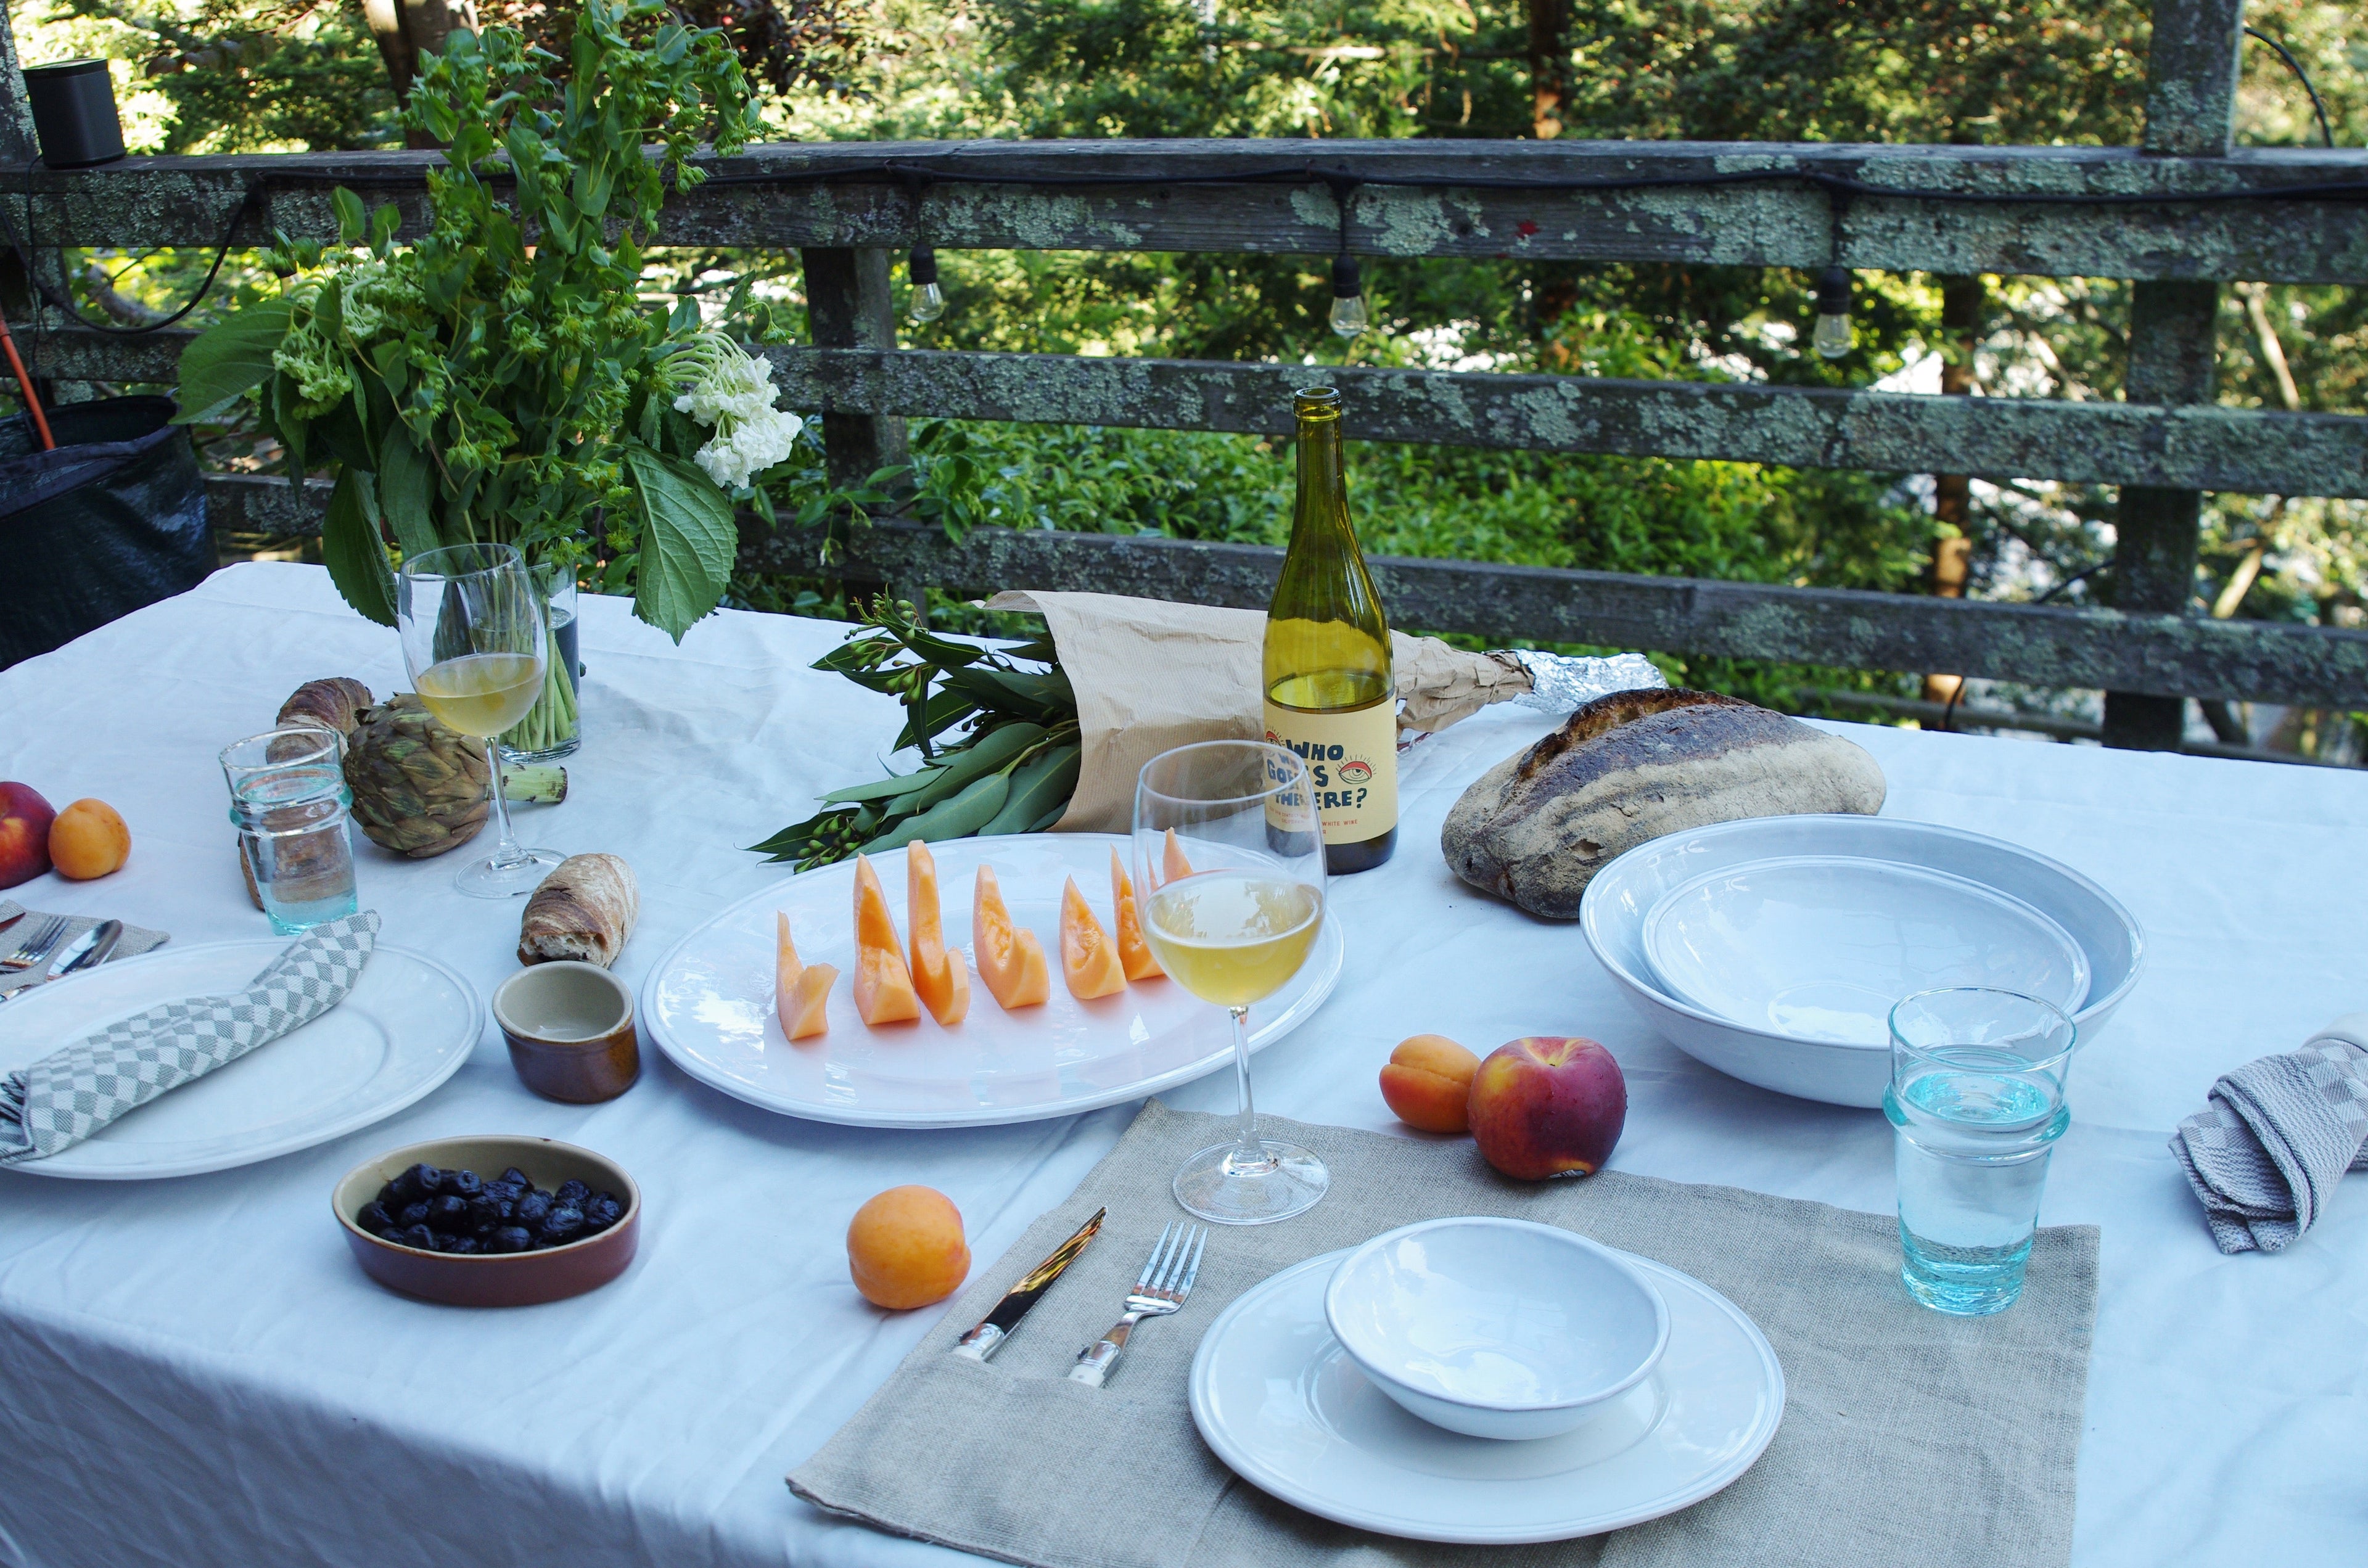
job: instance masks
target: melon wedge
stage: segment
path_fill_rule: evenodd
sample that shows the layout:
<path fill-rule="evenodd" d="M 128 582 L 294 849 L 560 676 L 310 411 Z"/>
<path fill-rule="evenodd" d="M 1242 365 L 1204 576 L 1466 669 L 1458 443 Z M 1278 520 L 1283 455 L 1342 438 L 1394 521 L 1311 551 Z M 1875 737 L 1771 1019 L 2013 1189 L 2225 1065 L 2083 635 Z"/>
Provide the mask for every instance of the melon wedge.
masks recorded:
<path fill-rule="evenodd" d="M 968 969 L 961 949 L 946 948 L 943 938 L 937 869 L 926 842 L 916 839 L 906 845 L 911 978 L 920 999 L 939 1024 L 949 1027 L 961 1023 L 971 1005 Z"/>
<path fill-rule="evenodd" d="M 1126 978 L 1129 982 L 1164 976 L 1164 971 L 1144 938 L 1134 894 L 1122 861 L 1114 846 L 1110 853 L 1110 872 L 1113 894 L 1117 952 Z"/>
<path fill-rule="evenodd" d="M 1123 991 L 1128 981 L 1117 951 L 1072 878 L 1066 879 L 1061 911 L 1060 934 L 1064 979 L 1071 993 L 1080 999 L 1094 999 Z"/>
<path fill-rule="evenodd" d="M 973 951 L 981 980 L 1000 1006 L 1007 1010 L 1045 1003 L 1049 998 L 1049 967 L 1040 941 L 1033 932 L 1014 926 L 991 868 L 981 865 L 976 873 L 973 919 Z"/>
<path fill-rule="evenodd" d="M 918 1019 L 920 1004 L 878 878 L 867 857 L 858 855 L 855 881 L 854 909 L 858 955 L 854 984 L 855 1003 L 867 1026 Z"/>
<path fill-rule="evenodd" d="M 787 913 L 777 912 L 777 937 L 776 1008 L 786 1037 L 793 1041 L 827 1032 L 826 1000 L 839 972 L 834 965 L 804 965 L 796 952 Z"/>
<path fill-rule="evenodd" d="M 1164 847 L 1164 882 L 1173 882 L 1194 874 L 1194 869 L 1181 850 L 1175 830 L 1171 827 L 1166 831 Z"/>

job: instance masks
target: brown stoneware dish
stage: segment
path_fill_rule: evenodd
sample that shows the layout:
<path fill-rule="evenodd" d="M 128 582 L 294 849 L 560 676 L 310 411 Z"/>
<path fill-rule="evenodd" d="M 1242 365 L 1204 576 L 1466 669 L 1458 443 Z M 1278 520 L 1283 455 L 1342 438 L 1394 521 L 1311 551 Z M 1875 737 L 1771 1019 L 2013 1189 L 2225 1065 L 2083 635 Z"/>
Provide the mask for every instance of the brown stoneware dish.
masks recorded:
<path fill-rule="evenodd" d="M 591 1151 L 556 1141 L 528 1136 L 489 1135 L 439 1140 L 393 1149 L 367 1161 L 346 1175 L 333 1189 L 332 1209 L 362 1270 L 389 1289 L 430 1301 L 462 1306 L 519 1306 L 562 1300 L 604 1285 L 622 1272 L 636 1254 L 641 1207 L 638 1187 L 620 1165 Z M 359 1229 L 355 1218 L 385 1183 L 412 1165 L 424 1163 L 446 1170 L 464 1168 L 490 1177 L 514 1165 L 545 1190 L 573 1178 L 616 1195 L 625 1206 L 616 1224 L 594 1235 L 549 1249 L 501 1255 L 452 1255 L 424 1251 L 384 1241 Z"/>
<path fill-rule="evenodd" d="M 530 1090 L 547 1098 L 576 1104 L 602 1102 L 622 1094 L 637 1079 L 640 1063 L 633 999 L 626 983 L 602 967 L 578 960 L 538 963 L 513 975 L 496 990 L 491 1006 L 518 1077 Z"/>

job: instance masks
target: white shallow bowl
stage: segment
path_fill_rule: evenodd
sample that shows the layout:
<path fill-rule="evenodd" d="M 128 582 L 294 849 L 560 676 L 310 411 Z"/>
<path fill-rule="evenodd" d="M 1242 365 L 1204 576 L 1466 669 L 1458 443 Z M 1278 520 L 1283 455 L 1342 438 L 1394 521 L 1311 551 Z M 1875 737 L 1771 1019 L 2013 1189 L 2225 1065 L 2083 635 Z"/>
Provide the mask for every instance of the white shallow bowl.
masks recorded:
<path fill-rule="evenodd" d="M 1929 824 L 1850 814 L 1813 814 L 1749 819 L 1669 835 L 1630 849 L 1600 870 L 1585 892 L 1579 919 L 1586 940 L 1624 996 L 1647 1022 L 1691 1056 L 1722 1072 L 1773 1091 L 1844 1106 L 1876 1108 L 1889 1076 L 1888 1045 L 1854 1045 L 1805 1040 L 1737 1024 L 1668 994 L 1656 977 L 1643 943 L 1645 915 L 1666 894 L 1704 874 L 1769 858 L 1800 856 L 1839 856 L 1886 860 L 1960 877 L 2023 901 L 2063 926 L 2085 954 L 2091 970 L 2087 999 L 2074 1014 L 2083 1045 L 2091 1041 L 2130 993 L 2142 969 L 2145 943 L 2138 925 L 2123 905 L 2091 881 L 2054 860 L 1994 838 Z"/>
<path fill-rule="evenodd" d="M 1324 1297 L 1327 1326 L 1352 1360 L 1391 1400 L 1425 1421 L 1467 1436 L 1506 1440 L 1549 1437 L 1573 1430 L 1644 1380 L 1661 1358 L 1668 1338 L 1668 1314 L 1660 1294 L 1622 1255 L 1559 1227 L 1502 1218 L 1446 1218 L 1413 1224 L 1374 1238 L 1350 1253 L 1336 1269 Z"/>
<path fill-rule="evenodd" d="M 1887 1047 L 1889 1009 L 1903 997 L 1932 989 L 1977 985 L 2039 997 L 2071 1014 L 2087 996 L 2090 967 L 2085 953 L 2060 924 L 2021 900 L 1962 878 L 1891 860 L 1817 856 L 1780 858 L 1706 873 L 1665 894 L 1645 915 L 1644 946 L 1663 989 L 1679 1000 L 1736 1023 L 1799 1039 Z"/>

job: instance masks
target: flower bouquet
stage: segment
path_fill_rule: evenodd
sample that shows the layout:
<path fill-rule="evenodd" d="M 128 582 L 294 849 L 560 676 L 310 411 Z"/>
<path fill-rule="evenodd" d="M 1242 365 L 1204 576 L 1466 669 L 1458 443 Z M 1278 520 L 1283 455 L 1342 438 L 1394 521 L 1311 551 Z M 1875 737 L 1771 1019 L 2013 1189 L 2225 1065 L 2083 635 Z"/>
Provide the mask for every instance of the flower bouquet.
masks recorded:
<path fill-rule="evenodd" d="M 413 243 L 396 244 L 400 212 L 336 188 L 337 244 L 280 241 L 273 254 L 280 291 L 227 317 L 190 344 L 180 363 L 181 419 L 217 417 L 236 399 L 257 392 L 262 426 L 282 444 L 291 483 L 323 465 L 335 474 L 321 540 L 324 562 L 345 599 L 373 620 L 395 621 L 389 544 L 407 555 L 465 540 L 518 545 L 563 617 L 580 578 L 632 595 L 636 615 L 677 639 L 719 603 L 735 558 L 737 502 L 771 513 L 759 477 L 791 455 L 801 421 L 774 406 L 770 367 L 703 322 L 696 301 L 643 299 L 643 248 L 655 236 L 666 183 L 688 188 L 704 177 L 690 157 L 703 138 L 729 155 L 759 127 L 737 59 L 720 32 L 686 29 L 655 0 L 585 0 L 564 61 L 505 29 L 453 32 L 443 55 L 429 57 L 404 115 L 448 145 L 444 165 L 428 172 L 433 226 Z M 544 757 L 572 749 L 577 717 L 572 627 L 559 625 L 543 698 L 504 744 Z M 742 291 L 725 308 L 763 332 Z"/>

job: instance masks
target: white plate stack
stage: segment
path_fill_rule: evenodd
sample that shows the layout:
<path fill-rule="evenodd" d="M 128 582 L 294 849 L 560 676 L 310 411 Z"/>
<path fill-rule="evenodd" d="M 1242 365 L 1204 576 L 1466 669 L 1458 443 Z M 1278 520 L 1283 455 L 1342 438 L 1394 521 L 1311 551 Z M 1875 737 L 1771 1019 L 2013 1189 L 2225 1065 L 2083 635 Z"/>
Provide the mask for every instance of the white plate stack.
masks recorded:
<path fill-rule="evenodd" d="M 1645 1019 L 1699 1061 L 1746 1081 L 1802 1097 L 1850 1106 L 1876 1107 L 1889 1074 L 1887 1013 L 1895 1002 L 1922 990 L 1964 985 L 2008 989 L 2046 999 L 2073 1016 L 2085 1044 L 2126 995 L 2141 968 L 2142 933 L 2121 903 L 2070 869 L 2002 841 L 1929 824 L 1851 814 L 1756 818 L 1668 835 L 1619 856 L 1588 884 L 1579 918 L 1590 947 Z"/>

